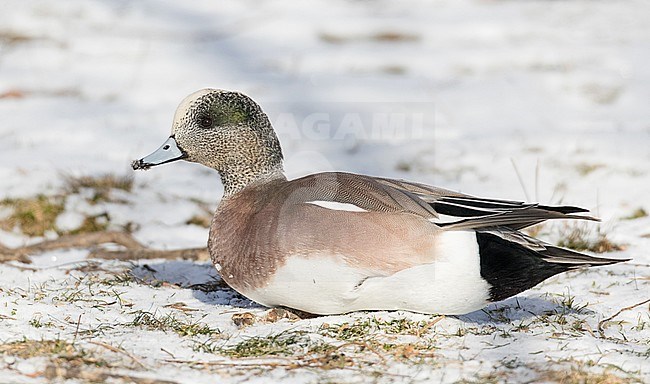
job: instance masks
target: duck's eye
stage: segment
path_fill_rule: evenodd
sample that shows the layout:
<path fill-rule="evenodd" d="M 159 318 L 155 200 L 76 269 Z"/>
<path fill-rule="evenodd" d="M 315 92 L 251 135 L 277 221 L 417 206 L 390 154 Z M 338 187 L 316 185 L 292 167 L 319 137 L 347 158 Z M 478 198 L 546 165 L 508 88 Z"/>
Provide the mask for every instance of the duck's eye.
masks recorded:
<path fill-rule="evenodd" d="M 212 127 L 213 123 L 213 119 L 211 117 L 207 116 L 199 116 L 198 119 L 198 124 L 203 128 L 208 128 Z"/>

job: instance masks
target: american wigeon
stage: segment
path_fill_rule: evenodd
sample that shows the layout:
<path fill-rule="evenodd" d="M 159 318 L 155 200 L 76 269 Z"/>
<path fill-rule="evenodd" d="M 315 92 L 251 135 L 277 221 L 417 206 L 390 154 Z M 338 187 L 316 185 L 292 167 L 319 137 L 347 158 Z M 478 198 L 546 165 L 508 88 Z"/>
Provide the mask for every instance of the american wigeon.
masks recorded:
<path fill-rule="evenodd" d="M 142 169 L 182 159 L 203 164 L 219 172 L 225 192 L 211 223 L 208 246 L 212 260 L 225 282 L 243 295 L 266 306 L 284 306 L 318 314 L 335 314 L 361 310 L 401 310 L 440 314 L 464 314 L 519 293 L 558 273 L 581 267 L 612 264 L 624 260 L 594 257 L 550 245 L 520 232 L 524 228 L 551 219 L 595 219 L 577 214 L 587 210 L 569 206 L 553 206 L 480 198 L 418 183 L 348 173 L 326 172 L 288 181 L 283 172 L 283 157 L 279 142 L 268 118 L 257 103 L 243 93 L 205 88 L 190 95 L 182 101 L 175 114 L 171 135 L 158 150 L 132 164 L 134 169 Z"/>

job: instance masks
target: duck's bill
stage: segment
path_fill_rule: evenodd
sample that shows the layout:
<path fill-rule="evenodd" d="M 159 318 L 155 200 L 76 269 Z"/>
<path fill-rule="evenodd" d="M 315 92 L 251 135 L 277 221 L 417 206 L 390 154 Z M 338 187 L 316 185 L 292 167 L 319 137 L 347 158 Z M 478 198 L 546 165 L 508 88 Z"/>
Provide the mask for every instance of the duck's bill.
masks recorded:
<path fill-rule="evenodd" d="M 186 158 L 187 154 L 181 149 L 179 147 L 173 136 L 171 136 L 164 142 L 162 146 L 152 153 L 138 160 L 134 160 L 131 165 L 134 170 L 145 170 L 157 165 L 159 165 Z"/>

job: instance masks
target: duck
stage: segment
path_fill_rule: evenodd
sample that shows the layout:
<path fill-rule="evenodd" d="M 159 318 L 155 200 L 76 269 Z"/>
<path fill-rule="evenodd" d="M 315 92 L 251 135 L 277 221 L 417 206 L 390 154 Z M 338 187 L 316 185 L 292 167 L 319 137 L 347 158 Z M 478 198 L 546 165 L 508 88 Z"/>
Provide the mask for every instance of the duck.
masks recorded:
<path fill-rule="evenodd" d="M 526 234 L 521 230 L 548 220 L 565 219 L 598 220 L 585 214 L 588 210 L 572 206 L 555 206 L 479 197 L 415 182 L 343 172 L 322 172 L 291 180 L 285 176 L 280 142 L 268 117 L 254 100 L 241 92 L 207 88 L 193 93 L 182 100 L 174 115 L 171 134 L 157 151 L 131 163 L 134 170 L 142 170 L 180 160 L 201 164 L 219 172 L 224 191 L 210 225 L 207 246 L 212 262 L 224 281 L 243 296 L 266 307 L 284 307 L 319 315 L 333 315 L 358 311 L 399 310 L 428 314 L 462 315 L 528 290 L 554 275 L 579 268 L 608 265 L 628 260 L 592 256 L 549 244 Z"/>

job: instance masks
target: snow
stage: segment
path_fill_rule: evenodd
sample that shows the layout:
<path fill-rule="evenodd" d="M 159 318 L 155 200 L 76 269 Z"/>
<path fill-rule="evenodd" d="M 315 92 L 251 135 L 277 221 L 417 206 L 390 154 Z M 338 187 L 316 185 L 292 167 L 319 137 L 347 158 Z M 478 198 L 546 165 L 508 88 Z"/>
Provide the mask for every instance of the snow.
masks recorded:
<path fill-rule="evenodd" d="M 495 372 L 506 374 L 509 381 L 532 381 L 540 371 L 581 365 L 594 374 L 615 366 L 627 371 L 614 374 L 650 382 L 650 309 L 647 304 L 621 312 L 600 336 L 597 324 L 621 309 L 650 298 L 650 217 L 622 220 L 638 208 L 650 211 L 648 173 L 650 169 L 650 88 L 648 2 L 427 0 L 357 2 L 346 0 L 305 2 L 273 1 L 130 1 L 72 0 L 64 2 L 4 0 L 0 10 L 0 199 L 61 194 L 67 175 L 131 174 L 130 162 L 155 150 L 169 135 L 173 111 L 184 96 L 205 86 L 243 91 L 259 102 L 274 122 L 284 149 L 286 174 L 296 177 L 319 171 L 337 170 L 409 179 L 482 196 L 586 206 L 604 221 L 590 225 L 627 248 L 606 256 L 634 259 L 626 264 L 564 274 L 478 313 L 439 320 L 424 337 L 435 345 L 435 358 L 425 365 L 392 360 L 375 376 L 353 369 L 221 368 L 166 362 L 170 359 L 206 362 L 231 359 L 192 348 L 197 339 L 125 324 L 133 321 L 135 311 L 170 314 L 219 329 L 229 343 L 290 330 L 305 330 L 317 336 L 319 326 L 372 318 L 434 319 L 405 312 L 360 313 L 237 327 L 230 317 L 245 311 L 262 317 L 267 310 L 226 288 L 205 293 L 188 286 L 219 281 L 218 274 L 210 264 L 185 261 L 144 260 L 133 262 L 86 260 L 87 250 L 54 251 L 32 257 L 34 264 L 0 263 L 0 341 L 7 343 L 25 338 L 75 340 L 81 347 L 113 353 L 89 342 L 98 341 L 118 346 L 142 361 L 148 369 L 126 370 L 139 377 L 194 383 L 223 382 L 356 382 L 379 381 L 450 382 L 476 379 Z M 130 224 L 138 241 L 157 250 L 205 246 L 208 229 L 185 223 L 206 207 L 214 209 L 223 191 L 217 174 L 192 163 L 174 163 L 136 174 L 132 191 L 112 191 L 116 201 L 89 204 L 84 191 L 65 197 L 65 212 L 56 223 L 63 231 L 78 228 L 84 217 L 108 212 L 113 230 Z M 45 358 L 24 359 L 7 356 L 0 363 L 4 381 L 42 383 Z M 0 243 L 11 248 L 39 241 L 15 231 L 0 231 Z M 377 130 L 373 122 L 387 114 L 405 116 L 394 133 Z M 97 281 L 131 270 L 139 281 L 110 286 Z M 570 297 L 585 311 L 572 311 L 557 303 Z M 559 224 L 541 232 L 550 241 L 557 240 Z M 165 306 L 179 302 L 196 311 L 186 312 Z M 35 328 L 33 318 L 53 325 Z M 581 331 L 570 332 L 573 322 Z"/>

